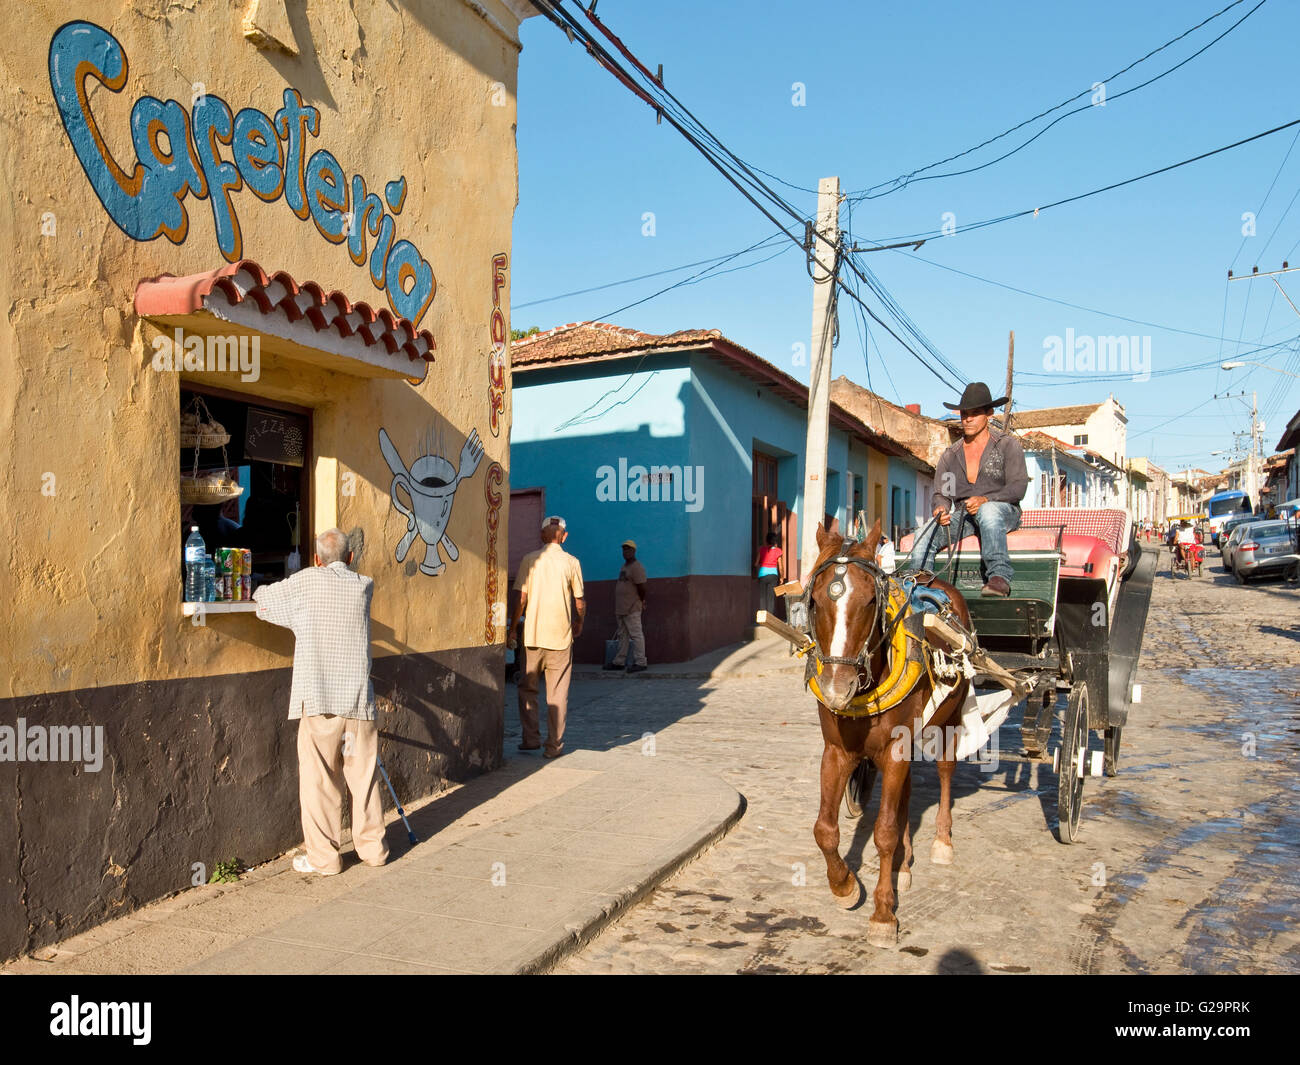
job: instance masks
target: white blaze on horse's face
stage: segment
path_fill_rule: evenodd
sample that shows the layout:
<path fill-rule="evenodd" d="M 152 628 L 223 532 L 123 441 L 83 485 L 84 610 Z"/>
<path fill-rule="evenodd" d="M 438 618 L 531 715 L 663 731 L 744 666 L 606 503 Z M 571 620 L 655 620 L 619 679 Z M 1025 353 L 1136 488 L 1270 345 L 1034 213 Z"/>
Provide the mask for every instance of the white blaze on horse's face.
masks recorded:
<path fill-rule="evenodd" d="M 866 607 L 874 598 L 874 590 L 869 579 L 858 566 L 850 563 L 841 566 L 834 566 L 820 590 L 819 611 L 832 623 L 829 641 L 824 640 L 825 632 L 819 633 L 823 655 L 840 658 L 855 658 L 861 652 L 870 627 L 870 612 Z M 826 663 L 818 677 L 818 685 L 827 706 L 834 710 L 843 710 L 862 689 L 856 664 Z M 837 583 L 843 586 L 832 598 L 831 588 Z"/>
<path fill-rule="evenodd" d="M 848 567 L 843 577 L 838 578 L 845 586 L 845 592 L 836 605 L 834 630 L 829 655 L 837 657 L 848 656 L 849 621 L 851 612 L 847 607 L 847 602 L 851 600 L 856 590 L 852 574 L 853 567 Z"/>

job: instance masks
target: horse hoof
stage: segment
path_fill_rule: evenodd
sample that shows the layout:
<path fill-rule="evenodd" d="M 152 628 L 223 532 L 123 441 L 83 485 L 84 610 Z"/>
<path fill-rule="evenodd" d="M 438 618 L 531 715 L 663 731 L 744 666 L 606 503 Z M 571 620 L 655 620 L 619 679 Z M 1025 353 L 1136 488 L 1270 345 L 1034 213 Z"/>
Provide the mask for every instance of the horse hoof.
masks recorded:
<path fill-rule="evenodd" d="M 932 844 L 931 851 L 931 863 L 939 865 L 949 865 L 953 864 L 954 858 L 954 850 L 951 844 L 936 839 Z"/>
<path fill-rule="evenodd" d="M 902 869 L 898 872 L 897 883 L 897 890 L 901 891 L 905 891 L 910 889 L 912 885 L 912 875 L 910 870 Z"/>
<path fill-rule="evenodd" d="M 852 878 L 852 885 L 849 894 L 845 896 L 833 895 L 836 903 L 842 908 L 848 910 L 856 906 L 862 899 L 864 892 L 863 886 L 857 877 L 853 874 Z"/>
<path fill-rule="evenodd" d="M 873 919 L 868 922 L 867 940 L 871 943 L 878 946 L 893 946 L 897 943 L 898 927 L 898 920 L 882 921 L 877 921 Z"/>

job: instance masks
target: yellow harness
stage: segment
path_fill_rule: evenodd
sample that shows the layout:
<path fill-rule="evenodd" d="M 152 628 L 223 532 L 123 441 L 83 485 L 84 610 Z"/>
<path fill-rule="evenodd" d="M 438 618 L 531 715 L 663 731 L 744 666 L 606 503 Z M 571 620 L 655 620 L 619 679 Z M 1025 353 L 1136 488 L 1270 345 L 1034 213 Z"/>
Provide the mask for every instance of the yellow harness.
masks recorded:
<path fill-rule="evenodd" d="M 845 709 L 831 711 L 838 716 L 857 718 L 876 716 L 895 707 L 913 691 L 927 666 L 923 641 L 918 656 L 908 655 L 907 640 L 917 638 L 905 628 L 904 623 L 913 612 L 906 594 L 899 588 L 891 584 L 886 612 L 887 623 L 892 625 L 892 634 L 888 648 L 889 671 L 873 688 L 854 697 Z M 807 680 L 808 689 L 825 705 L 825 701 L 817 679 L 825 669 L 823 663 L 814 654 L 811 673 Z M 802 657 L 816 646 L 814 641 L 797 653 Z"/>

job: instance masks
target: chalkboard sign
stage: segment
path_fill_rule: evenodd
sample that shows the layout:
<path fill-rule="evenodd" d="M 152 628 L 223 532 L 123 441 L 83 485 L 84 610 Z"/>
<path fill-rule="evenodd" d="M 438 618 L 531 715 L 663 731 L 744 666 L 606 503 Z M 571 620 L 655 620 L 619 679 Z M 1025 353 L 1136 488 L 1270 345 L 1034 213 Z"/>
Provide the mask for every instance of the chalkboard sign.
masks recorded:
<path fill-rule="evenodd" d="M 302 467 L 304 463 L 307 422 L 305 417 L 281 411 L 272 411 L 254 407 L 248 407 L 244 447 L 246 458 Z"/>

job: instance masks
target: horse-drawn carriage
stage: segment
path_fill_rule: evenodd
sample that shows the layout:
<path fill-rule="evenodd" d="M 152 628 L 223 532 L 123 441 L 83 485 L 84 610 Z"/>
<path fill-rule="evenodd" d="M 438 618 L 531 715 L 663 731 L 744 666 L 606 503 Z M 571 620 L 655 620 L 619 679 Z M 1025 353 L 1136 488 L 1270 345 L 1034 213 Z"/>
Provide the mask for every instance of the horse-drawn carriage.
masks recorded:
<path fill-rule="evenodd" d="M 951 862 L 951 778 L 957 761 L 1001 726 L 1013 702 L 1023 702 L 1020 755 L 998 754 L 999 759 L 1051 763 L 1058 775 L 1058 839 L 1068 844 L 1078 837 L 1085 777 L 1117 771 L 1122 730 L 1140 691 L 1133 683 L 1149 603 L 1156 556 L 1140 551 L 1128 513 L 1115 509 L 1027 510 L 1007 541 L 1015 572 L 1010 597 L 983 596 L 979 540 L 967 536 L 935 562 L 936 578 L 909 572 L 911 538 L 903 542 L 897 574 L 886 577 L 874 564 L 878 525 L 865 544 L 820 532 L 818 564 L 790 606 L 790 625 L 760 613 L 758 620 L 787 638 L 808 658 L 807 684 L 818 700 L 826 749 L 822 769 L 822 807 L 815 834 L 827 861 L 832 892 L 842 905 L 854 905 L 862 892 L 838 855 L 838 814 L 842 795 L 850 817 L 865 807 L 877 774 L 883 782 L 875 835 L 882 866 L 868 936 L 885 943 L 896 933 L 890 872 L 896 869 L 899 890 L 910 885 L 911 842 L 907 819 L 911 761 L 917 757 L 916 735 L 924 726 L 955 727 L 959 737 L 955 749 L 945 743 L 937 757 L 942 792 L 931 859 L 940 864 Z M 915 664 L 910 689 L 902 691 L 900 660 Z M 1054 715 L 1060 706 L 1059 745 L 1049 752 Z M 976 694 L 991 688 L 1005 689 L 1000 699 Z"/>
<path fill-rule="evenodd" d="M 1129 515 L 1123 510 L 1060 508 L 1024 511 L 1020 528 L 1007 537 L 1015 575 L 1011 597 L 980 597 L 980 547 L 974 536 L 963 539 L 954 555 L 955 585 L 965 596 L 980 647 L 1017 681 L 1026 694 L 1020 736 L 1024 760 L 1051 761 L 1058 774 L 1058 821 L 1060 842 L 1070 843 L 1078 836 L 1084 777 L 1117 772 L 1121 736 L 1132 701 L 1140 701 L 1140 688 L 1133 683 L 1146 621 L 1156 563 L 1156 552 L 1141 552 Z M 1054 753 L 1047 750 L 1059 695 L 1061 704 L 1059 744 Z M 976 684 L 1006 682 L 987 672 L 976 677 Z M 936 566 L 942 576 L 947 568 L 942 558 Z"/>

